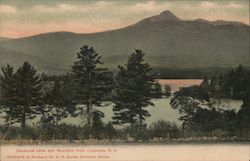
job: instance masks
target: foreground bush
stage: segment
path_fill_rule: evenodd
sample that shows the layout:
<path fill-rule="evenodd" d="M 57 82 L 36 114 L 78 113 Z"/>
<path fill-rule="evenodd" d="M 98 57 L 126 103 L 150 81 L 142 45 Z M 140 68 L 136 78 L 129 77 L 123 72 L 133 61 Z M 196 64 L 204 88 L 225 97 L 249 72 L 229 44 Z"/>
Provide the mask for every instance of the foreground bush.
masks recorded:
<path fill-rule="evenodd" d="M 211 132 L 205 132 L 187 129 L 182 129 L 173 123 L 161 120 L 154 123 L 149 126 L 140 126 L 136 125 L 132 127 L 129 126 L 124 128 L 115 128 L 112 123 L 102 124 L 97 130 L 96 128 L 91 132 L 89 126 L 78 126 L 65 124 L 65 123 L 57 125 L 49 124 L 45 124 L 31 127 L 27 125 L 25 128 L 15 127 L 0 126 L 0 140 L 23 140 L 54 141 L 59 140 L 72 141 L 74 140 L 85 141 L 90 139 L 89 135 L 92 134 L 91 138 L 95 140 L 105 141 L 117 143 L 121 142 L 144 142 L 151 141 L 156 142 L 175 141 L 182 138 L 185 142 L 185 138 L 191 138 L 191 140 L 198 140 L 195 138 L 201 138 L 205 137 L 209 139 L 210 138 L 217 137 L 216 141 L 221 139 L 228 138 L 244 139 L 250 139 L 250 135 L 249 129 L 238 130 L 233 134 L 228 132 L 222 129 L 217 129 Z"/>
<path fill-rule="evenodd" d="M 154 123 L 149 127 L 150 135 L 151 137 L 164 138 L 168 139 L 170 140 L 174 138 L 178 138 L 180 135 L 180 131 L 176 124 L 174 123 L 169 122 L 167 121 L 161 120 L 159 121 L 158 121 Z"/>
<path fill-rule="evenodd" d="M 120 139 L 127 140 L 132 142 L 133 141 L 144 140 L 148 140 L 149 138 L 149 132 L 147 128 L 146 127 L 146 126 L 141 127 L 137 125 L 133 127 L 130 127 L 130 126 L 120 130 L 118 130 L 118 135 Z"/>
<path fill-rule="evenodd" d="M 38 135 L 35 129 L 34 129 L 30 127 L 26 126 L 25 128 L 14 127 L 10 127 L 3 133 L 2 133 L 4 137 L 6 140 L 19 139 L 30 139 L 34 140 L 38 139 L 39 136 Z"/>
<path fill-rule="evenodd" d="M 47 125 L 42 127 L 42 128 L 40 127 L 38 132 L 40 136 L 40 139 L 45 140 L 53 140 L 57 139 L 62 140 L 76 140 L 80 139 L 79 136 L 82 128 L 78 126 L 71 125 L 65 124 L 53 125 L 49 124 Z"/>

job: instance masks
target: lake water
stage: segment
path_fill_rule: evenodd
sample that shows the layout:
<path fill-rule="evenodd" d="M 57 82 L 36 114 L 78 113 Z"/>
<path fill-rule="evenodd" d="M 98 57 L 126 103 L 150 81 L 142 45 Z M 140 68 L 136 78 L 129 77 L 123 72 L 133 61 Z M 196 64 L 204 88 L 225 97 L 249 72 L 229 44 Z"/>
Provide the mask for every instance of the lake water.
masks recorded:
<path fill-rule="evenodd" d="M 153 99 L 152 102 L 153 102 L 155 106 L 150 106 L 146 108 L 151 115 L 151 116 L 146 119 L 146 122 L 148 125 L 159 120 L 164 120 L 174 122 L 179 125 L 181 125 L 181 122 L 177 119 L 181 116 L 180 115 L 177 110 L 172 109 L 169 103 L 170 103 L 170 98 L 162 98 L 158 99 Z M 181 87 L 187 87 L 193 85 L 198 85 L 203 81 L 200 79 L 180 79 L 176 80 L 172 79 L 162 79 L 157 81 L 163 86 L 167 84 L 171 87 L 173 92 L 177 90 Z M 222 104 L 224 108 L 230 109 L 234 109 L 237 111 L 239 110 L 242 104 L 242 100 L 222 100 Z M 105 116 L 103 119 L 104 122 L 107 123 L 112 120 L 113 113 L 112 109 L 114 105 L 110 103 L 108 106 L 103 107 L 99 108 L 102 112 L 104 112 Z M 69 117 L 61 121 L 69 124 L 78 125 L 84 125 L 84 119 L 80 117 L 75 118 Z M 38 118 L 31 120 L 29 123 L 33 123 L 38 121 L 40 119 Z M 0 124 L 3 124 L 4 119 L 0 119 Z"/>
<path fill-rule="evenodd" d="M 181 121 L 177 120 L 180 116 L 178 110 L 175 110 L 171 108 L 170 103 L 170 99 L 172 98 L 168 98 L 164 97 L 166 98 L 154 99 L 152 101 L 155 106 L 150 106 L 146 108 L 151 115 L 151 116 L 146 119 L 146 122 L 148 125 L 159 120 L 164 120 L 174 122 L 179 125 L 181 125 Z M 172 88 L 172 92 L 178 91 L 177 90 L 182 87 L 186 87 L 195 85 L 199 85 L 201 84 L 203 80 L 201 79 L 161 79 L 157 80 L 162 87 L 166 86 L 164 85 L 168 85 Z M 239 110 L 242 104 L 242 100 L 222 100 L 222 106 L 227 109 L 234 109 L 237 111 Z M 104 112 L 105 116 L 102 120 L 106 123 L 110 121 L 112 121 L 113 111 L 112 112 L 113 105 L 111 104 L 105 107 L 99 108 L 102 112 Z M 80 125 L 84 124 L 83 119 L 79 118 L 67 118 L 62 121 L 72 124 L 75 124 Z"/>
<path fill-rule="evenodd" d="M 170 98 L 161 98 L 159 99 L 153 99 L 152 102 L 156 105 L 154 106 L 150 106 L 146 108 L 151 115 L 151 116 L 146 119 L 146 123 L 149 125 L 154 122 L 158 121 L 159 120 L 164 120 L 174 122 L 179 125 L 181 125 L 181 121 L 177 120 L 180 116 L 178 110 L 176 110 L 172 109 L 169 103 L 170 103 Z M 224 108 L 230 109 L 234 109 L 237 111 L 239 110 L 242 104 L 242 101 L 240 100 L 222 100 L 222 104 Z M 112 110 L 113 106 L 112 104 L 108 105 L 109 106 L 98 108 L 101 110 L 100 111 L 104 112 L 105 116 L 103 119 L 104 122 L 107 123 L 110 121 L 112 121 L 113 112 Z M 84 123 L 83 119 L 79 117 L 80 118 L 67 118 L 62 121 L 63 122 L 76 125 L 83 125 Z"/>

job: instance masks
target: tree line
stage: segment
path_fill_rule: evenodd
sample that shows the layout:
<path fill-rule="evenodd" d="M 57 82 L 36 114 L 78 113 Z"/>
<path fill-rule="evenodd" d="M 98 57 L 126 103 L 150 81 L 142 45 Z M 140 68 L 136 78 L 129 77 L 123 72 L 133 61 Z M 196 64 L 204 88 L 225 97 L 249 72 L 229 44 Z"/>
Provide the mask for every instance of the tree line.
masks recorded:
<path fill-rule="evenodd" d="M 174 93 L 170 103 L 173 108 L 178 110 L 181 115 L 180 119 L 183 123 L 182 127 L 187 131 L 195 133 L 198 135 L 210 134 L 213 132 L 222 133 L 220 134 L 235 136 L 235 135 L 246 136 L 250 136 L 250 70 L 245 69 L 240 65 L 238 68 L 234 69 L 227 73 L 223 75 L 218 76 L 214 76 L 209 79 L 205 77 L 202 83 L 198 86 L 194 86 L 183 88 Z M 240 99 L 243 103 L 238 111 L 234 109 L 228 109 L 228 107 L 223 107 L 223 99 Z"/>
<path fill-rule="evenodd" d="M 156 75 L 152 73 L 152 69 L 148 63 L 144 59 L 145 54 L 140 50 L 136 50 L 130 55 L 126 64 L 118 66 L 118 73 L 115 75 L 107 69 L 102 67 L 103 63 L 99 54 L 91 47 L 84 45 L 77 54 L 77 59 L 73 64 L 70 73 L 64 76 L 54 77 L 49 77 L 43 74 L 39 75 L 34 67 L 27 61 L 15 71 L 12 66 L 8 65 L 2 67 L 2 74 L 0 78 L 1 98 L 1 109 L 5 114 L 5 122 L 8 127 L 16 123 L 21 123 L 21 127 L 25 128 L 27 120 L 32 119 L 41 114 L 41 122 L 45 124 L 52 124 L 57 125 L 60 120 L 69 116 L 80 116 L 85 117 L 87 121 L 86 125 L 89 130 L 89 138 L 94 132 L 94 126 L 105 115 L 98 109 L 106 105 L 104 101 L 112 101 L 114 104 L 114 109 L 113 124 L 121 125 L 129 123 L 131 127 L 137 124 L 142 127 L 144 123 L 145 118 L 151 116 L 145 108 L 153 104 L 150 99 L 160 97 L 162 93 L 160 86 L 155 80 Z"/>

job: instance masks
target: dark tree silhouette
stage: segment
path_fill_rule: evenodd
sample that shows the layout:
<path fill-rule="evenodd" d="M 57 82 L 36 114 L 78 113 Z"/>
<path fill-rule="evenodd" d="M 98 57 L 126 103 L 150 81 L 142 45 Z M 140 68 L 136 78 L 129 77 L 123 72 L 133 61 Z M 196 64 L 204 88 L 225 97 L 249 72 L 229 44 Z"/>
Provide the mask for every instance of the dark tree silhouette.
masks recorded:
<path fill-rule="evenodd" d="M 221 91 L 224 93 L 225 97 L 235 99 L 242 99 L 246 93 L 250 83 L 250 71 L 244 68 L 240 65 L 239 67 L 225 74 L 224 78 L 223 76 L 221 83 L 220 81 Z"/>
<path fill-rule="evenodd" d="M 152 87 L 152 97 L 155 98 L 161 98 L 162 97 L 164 93 L 163 93 L 161 85 L 157 82 L 156 81 Z"/>
<path fill-rule="evenodd" d="M 15 75 L 16 83 L 16 93 L 17 95 L 16 99 L 16 103 L 18 106 L 18 119 L 21 123 L 23 129 L 24 128 L 26 124 L 26 120 L 34 118 L 36 116 L 34 115 L 38 113 L 38 107 L 41 103 L 41 81 L 40 76 L 36 73 L 36 69 L 30 64 L 26 61 L 27 62 L 24 62 L 23 66 L 18 69 Z"/>
<path fill-rule="evenodd" d="M 247 87 L 246 88 L 245 94 L 243 98 L 243 103 L 240 110 L 239 109 L 238 116 L 240 130 L 247 130 L 250 135 L 250 86 L 249 86 Z M 250 78 L 250 75 L 249 76 Z M 250 82 L 249 83 L 250 85 Z"/>
<path fill-rule="evenodd" d="M 2 108 L 2 110 L 6 115 L 5 117 L 4 115 L 5 121 L 5 122 L 8 126 L 12 124 L 17 120 L 13 119 L 15 118 L 15 112 L 16 105 L 14 101 L 16 97 L 15 81 L 14 76 L 14 72 L 13 67 L 9 66 L 11 65 L 7 65 L 1 68 L 2 72 L 2 75 L 0 75 L 0 104 Z"/>
<path fill-rule="evenodd" d="M 13 73 L 13 69 L 7 66 L 3 71 L 7 77 L 8 74 L 11 79 L 5 81 L 8 87 L 3 90 L 4 95 L 9 93 L 10 95 L 11 96 L 4 100 L 7 104 L 11 102 L 11 105 L 9 104 L 12 108 L 11 112 L 7 112 L 11 117 L 11 119 L 21 123 L 21 127 L 25 129 L 26 121 L 27 119 L 31 119 L 35 117 L 35 115 L 39 113 L 38 107 L 41 103 L 41 81 L 39 76 L 36 72 L 35 68 L 32 66 L 26 61 L 16 72 L 17 73 L 12 74 L 10 73 Z"/>
<path fill-rule="evenodd" d="M 54 82 L 54 84 L 52 90 L 48 91 L 45 96 L 43 100 L 44 100 L 44 104 L 46 104 L 42 109 L 43 121 L 47 123 L 51 123 L 57 125 L 60 120 L 67 117 L 68 112 L 67 107 L 67 101 L 65 97 L 65 94 L 63 90 L 63 81 L 56 79 Z"/>
<path fill-rule="evenodd" d="M 171 96 L 171 87 L 169 85 L 165 85 L 164 88 L 164 95 L 168 97 Z"/>
<path fill-rule="evenodd" d="M 154 75 L 151 74 L 151 68 L 148 63 L 144 61 L 144 53 L 140 50 L 135 50 L 134 54 L 131 54 L 126 65 L 117 67 L 120 68 L 116 77 L 116 85 L 115 96 L 113 101 L 115 104 L 113 109 L 114 113 L 113 119 L 115 124 L 123 124 L 130 123 L 133 127 L 136 122 L 139 118 L 139 125 L 142 126 L 143 122 L 142 122 L 145 118 L 151 116 L 145 108 L 146 107 L 154 104 L 150 100 L 155 95 L 154 84 L 155 84 L 154 79 Z"/>
<path fill-rule="evenodd" d="M 101 56 L 91 47 L 84 45 L 77 54 L 77 59 L 74 63 L 72 67 L 73 76 L 74 82 L 74 95 L 73 102 L 77 104 L 81 104 L 86 106 L 87 120 L 87 124 L 90 128 L 92 134 L 93 126 L 93 117 L 94 113 L 100 114 L 100 118 L 102 116 L 101 112 L 93 108 L 96 107 L 102 106 L 102 102 L 107 95 L 111 92 L 113 79 L 112 73 L 105 68 L 98 67 L 103 64 L 101 61 Z"/>

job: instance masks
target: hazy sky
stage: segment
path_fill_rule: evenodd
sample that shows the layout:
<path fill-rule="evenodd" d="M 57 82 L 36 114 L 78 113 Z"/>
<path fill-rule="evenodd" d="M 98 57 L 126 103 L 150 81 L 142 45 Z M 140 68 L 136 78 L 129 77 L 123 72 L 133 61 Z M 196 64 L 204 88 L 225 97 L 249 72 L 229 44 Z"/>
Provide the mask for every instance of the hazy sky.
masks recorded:
<path fill-rule="evenodd" d="M 0 37 L 22 37 L 42 33 L 56 31 L 69 31 L 79 33 L 85 33 L 96 32 L 118 28 L 130 25 L 144 18 L 158 14 L 165 10 L 169 10 L 182 19 L 188 20 L 192 19 L 201 18 L 212 20 L 222 19 L 226 20 L 239 21 L 249 24 L 249 0 L 236 0 L 232 1 L 226 0 L 214 1 L 178 1 L 180 0 L 170 1 L 145 1 L 139 0 L 135 1 L 113 1 L 109 0 L 105 1 L 61 0 L 0 0 Z"/>

